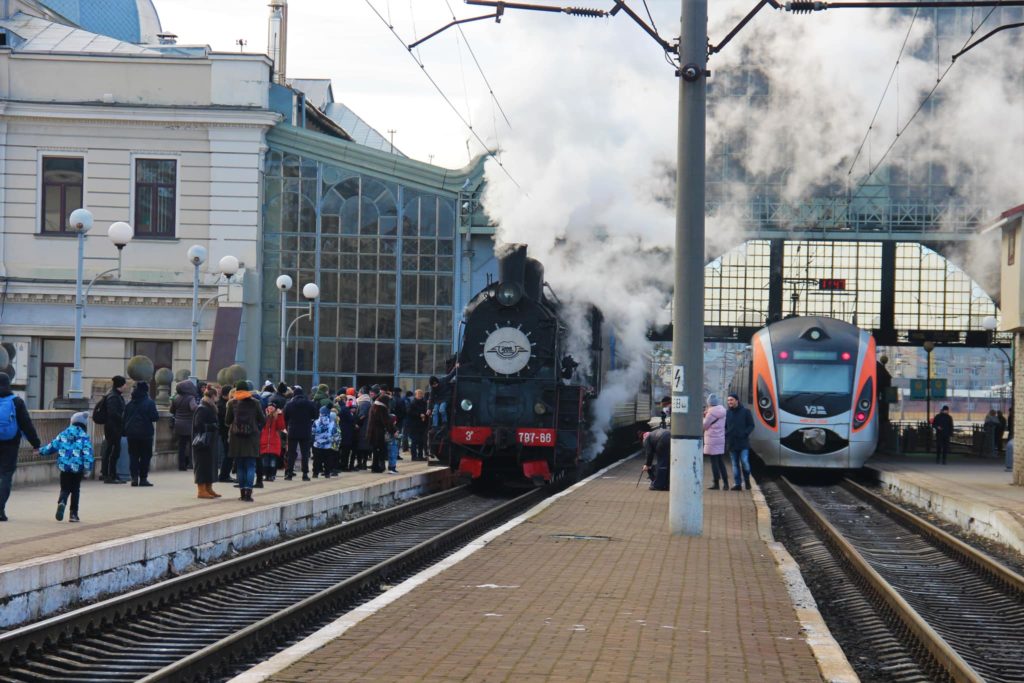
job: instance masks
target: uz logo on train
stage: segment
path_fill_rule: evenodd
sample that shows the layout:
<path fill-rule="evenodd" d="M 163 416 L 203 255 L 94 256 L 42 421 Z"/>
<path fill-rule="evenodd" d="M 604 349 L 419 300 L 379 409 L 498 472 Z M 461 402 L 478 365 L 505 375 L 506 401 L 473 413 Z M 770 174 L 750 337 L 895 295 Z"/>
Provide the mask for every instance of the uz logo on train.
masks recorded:
<path fill-rule="evenodd" d="M 804 407 L 808 415 L 826 415 L 826 409 L 822 406 L 809 405 Z"/>

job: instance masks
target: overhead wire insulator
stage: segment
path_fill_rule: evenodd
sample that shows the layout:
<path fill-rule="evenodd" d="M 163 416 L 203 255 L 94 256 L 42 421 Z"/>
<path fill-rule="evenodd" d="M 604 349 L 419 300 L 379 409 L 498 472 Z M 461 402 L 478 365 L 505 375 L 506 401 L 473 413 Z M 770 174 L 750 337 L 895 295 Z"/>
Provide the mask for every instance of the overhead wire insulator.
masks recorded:
<path fill-rule="evenodd" d="M 597 18 L 607 16 L 607 12 L 603 10 L 586 8 L 568 7 L 563 9 L 564 13 L 574 16 Z"/>
<path fill-rule="evenodd" d="M 804 13 L 810 13 L 816 11 L 822 11 L 828 8 L 827 2 L 823 2 L 816 0 L 794 0 L 785 4 L 785 8 L 787 11 L 799 14 Z"/>

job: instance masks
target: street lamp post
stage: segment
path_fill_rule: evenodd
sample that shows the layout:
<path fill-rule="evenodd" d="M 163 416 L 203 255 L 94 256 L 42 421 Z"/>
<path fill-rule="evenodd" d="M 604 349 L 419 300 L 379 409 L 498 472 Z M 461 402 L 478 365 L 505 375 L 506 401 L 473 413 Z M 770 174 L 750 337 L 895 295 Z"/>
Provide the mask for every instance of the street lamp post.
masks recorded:
<path fill-rule="evenodd" d="M 133 229 L 128 223 L 119 221 L 112 224 L 108 230 L 108 237 L 117 249 L 117 257 L 86 257 L 84 252 L 86 235 L 93 226 L 94 222 L 92 213 L 86 209 L 80 208 L 73 211 L 69 217 L 69 225 L 77 234 L 78 243 L 75 310 L 74 363 L 71 376 L 71 387 L 68 394 L 68 399 L 79 403 L 83 400 L 81 347 L 82 343 L 82 328 L 85 304 L 83 293 L 84 263 L 87 260 L 117 261 L 117 267 L 106 272 L 115 272 L 120 278 L 122 250 L 133 238 Z"/>
<path fill-rule="evenodd" d="M 300 320 L 304 318 L 311 318 L 313 314 L 313 306 L 320 293 L 319 287 L 314 283 L 308 283 L 302 287 L 302 295 L 309 303 L 305 305 L 300 303 L 288 304 L 287 299 L 287 294 L 294 284 L 292 278 L 285 274 L 281 274 L 276 281 L 276 285 L 281 293 L 280 351 L 279 382 L 285 382 L 286 349 L 288 338 L 292 327 Z M 307 312 L 295 318 L 290 325 L 286 324 L 286 311 L 290 309 L 302 309 L 307 308 Z"/>
<path fill-rule="evenodd" d="M 197 346 L 202 314 L 208 304 L 215 300 L 222 298 L 227 294 L 218 294 L 205 301 L 200 308 L 199 303 L 199 268 L 206 261 L 208 253 L 206 248 L 200 245 L 192 245 L 187 252 L 189 261 L 193 266 L 193 289 L 190 362 L 190 379 L 193 383 L 197 383 Z M 218 263 L 220 273 L 226 276 L 230 286 L 230 278 L 239 271 L 240 264 L 237 258 L 231 255 L 226 255 Z"/>
<path fill-rule="evenodd" d="M 931 411 L 930 404 L 931 400 L 932 358 L 932 353 L 935 347 L 935 343 L 931 341 L 924 341 L 923 346 L 927 356 L 926 373 L 926 410 L 925 421 L 930 424 L 931 418 Z"/>
<path fill-rule="evenodd" d="M 1014 375 L 1014 364 L 1013 360 L 1003 347 L 995 346 L 1004 356 L 1006 361 L 1005 365 L 1001 364 L 1002 370 L 1000 380 L 1006 380 L 1001 383 L 1005 386 L 1012 382 Z M 994 316 L 987 316 L 982 321 L 982 326 L 988 333 L 988 349 L 993 348 L 994 336 L 998 326 L 998 322 Z M 1013 395 L 1011 391 L 1010 398 L 1009 409 L 1013 410 Z M 1004 400 L 1003 392 L 1001 389 L 1000 394 L 1000 406 Z M 1009 368 L 1009 379 L 1006 378 L 1006 369 Z"/>

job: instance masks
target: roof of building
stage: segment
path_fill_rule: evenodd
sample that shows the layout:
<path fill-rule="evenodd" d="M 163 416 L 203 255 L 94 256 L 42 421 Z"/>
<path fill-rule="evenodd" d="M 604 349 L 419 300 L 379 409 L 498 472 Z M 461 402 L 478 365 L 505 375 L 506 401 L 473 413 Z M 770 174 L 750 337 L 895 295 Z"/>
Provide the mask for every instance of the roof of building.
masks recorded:
<path fill-rule="evenodd" d="M 162 53 L 126 41 L 58 23 L 19 12 L 7 20 L 0 20 L 0 26 L 22 40 L 14 42 L 15 50 L 25 52 L 63 52 L 114 54 L 133 54 L 158 56 Z"/>
<path fill-rule="evenodd" d="M 406 155 L 392 145 L 390 141 L 363 120 L 345 105 L 339 102 L 335 102 L 328 105 L 325 113 L 340 126 L 349 133 L 353 140 L 359 144 L 382 151 L 405 157 Z"/>
<path fill-rule="evenodd" d="M 358 144 L 401 156 L 406 156 L 398 149 L 392 146 L 391 142 L 342 103 L 335 101 L 330 79 L 288 79 L 288 84 L 293 88 L 305 94 L 307 101 L 322 112 L 348 134 L 352 140 Z"/>
<path fill-rule="evenodd" d="M 152 0 L 37 0 L 42 4 L 57 12 L 87 31 L 131 43 L 156 42 L 157 36 L 162 31 L 158 14 Z"/>

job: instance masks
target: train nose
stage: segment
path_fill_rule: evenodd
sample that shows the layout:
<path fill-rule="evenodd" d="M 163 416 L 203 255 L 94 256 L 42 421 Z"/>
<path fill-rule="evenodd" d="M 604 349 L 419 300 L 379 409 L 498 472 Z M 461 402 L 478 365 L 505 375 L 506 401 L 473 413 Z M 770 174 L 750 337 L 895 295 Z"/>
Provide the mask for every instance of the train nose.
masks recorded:
<path fill-rule="evenodd" d="M 804 445 L 807 451 L 814 452 L 819 452 L 823 450 L 826 444 L 827 438 L 825 430 L 818 428 L 809 428 L 800 430 Z"/>

